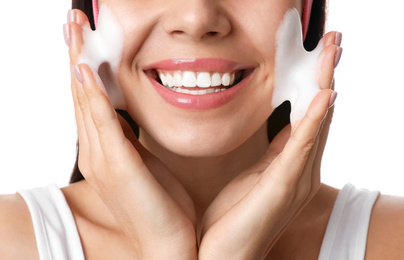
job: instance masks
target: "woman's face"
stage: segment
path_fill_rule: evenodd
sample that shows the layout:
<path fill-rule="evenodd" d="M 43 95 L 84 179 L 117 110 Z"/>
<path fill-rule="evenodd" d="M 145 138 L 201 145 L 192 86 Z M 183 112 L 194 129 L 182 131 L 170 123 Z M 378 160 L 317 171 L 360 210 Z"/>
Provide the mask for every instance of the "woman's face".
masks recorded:
<path fill-rule="evenodd" d="M 301 0 L 267 0 L 263 1 L 243 0 L 219 0 L 213 1 L 191 0 L 150 0 L 146 1 L 120 0 L 100 0 L 99 5 L 106 4 L 115 15 L 122 27 L 125 35 L 125 40 L 121 65 L 118 76 L 126 101 L 128 111 L 142 129 L 141 138 L 146 142 L 157 144 L 170 151 L 185 156 L 211 156 L 224 154 L 238 147 L 257 132 L 263 125 L 273 110 L 271 103 L 274 76 L 275 34 L 286 11 L 290 8 L 294 7 L 301 11 Z M 165 78 L 183 76 L 182 84 L 193 84 L 193 76 L 201 78 L 196 87 L 180 87 L 175 91 L 163 86 L 159 74 Z M 226 85 L 229 76 L 234 85 L 205 88 L 214 77 L 213 85 L 218 84 L 216 79 L 224 77 L 221 83 Z M 198 96 L 176 92 L 197 92 Z M 216 93 L 207 93 L 213 91 L 221 91 Z M 177 79 L 177 85 L 181 85 Z"/>

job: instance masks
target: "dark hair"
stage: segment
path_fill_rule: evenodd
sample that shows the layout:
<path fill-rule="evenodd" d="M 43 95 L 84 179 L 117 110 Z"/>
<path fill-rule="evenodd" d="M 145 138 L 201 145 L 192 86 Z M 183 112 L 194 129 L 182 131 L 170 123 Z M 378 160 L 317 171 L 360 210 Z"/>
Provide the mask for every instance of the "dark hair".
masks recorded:
<path fill-rule="evenodd" d="M 309 26 L 304 44 L 305 50 L 311 51 L 317 46 L 318 42 L 322 37 L 324 33 L 325 20 L 326 16 L 326 0 L 314 0 L 313 3 Z M 268 119 L 268 130 L 268 138 L 270 142 L 281 129 L 291 122 L 289 121 L 290 111 L 290 103 L 287 101 L 274 110 L 274 111 Z M 95 29 L 93 14 L 92 1 L 88 0 L 72 0 L 72 8 L 81 10 L 86 14 L 89 19 L 92 29 Z M 78 164 L 79 149 L 79 144 L 77 141 L 77 156 L 72 175 L 71 174 L 70 183 L 74 183 L 84 179 L 84 178 L 79 169 Z M 139 136 L 139 128 L 128 112 L 121 110 L 116 110 L 130 125 L 137 136 Z"/>

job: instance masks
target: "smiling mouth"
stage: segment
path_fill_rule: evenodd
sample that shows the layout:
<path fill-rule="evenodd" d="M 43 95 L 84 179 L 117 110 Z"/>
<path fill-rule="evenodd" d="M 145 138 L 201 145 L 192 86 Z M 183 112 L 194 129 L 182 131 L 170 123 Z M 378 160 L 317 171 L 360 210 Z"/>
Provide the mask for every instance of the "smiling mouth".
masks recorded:
<path fill-rule="evenodd" d="M 157 69 L 153 69 L 145 72 L 160 84 L 166 88 L 174 92 L 193 95 L 203 95 L 221 92 L 233 87 L 239 83 L 253 71 L 251 70 L 245 69 L 229 72 L 210 72 L 180 71 L 182 70 L 172 71 Z"/>

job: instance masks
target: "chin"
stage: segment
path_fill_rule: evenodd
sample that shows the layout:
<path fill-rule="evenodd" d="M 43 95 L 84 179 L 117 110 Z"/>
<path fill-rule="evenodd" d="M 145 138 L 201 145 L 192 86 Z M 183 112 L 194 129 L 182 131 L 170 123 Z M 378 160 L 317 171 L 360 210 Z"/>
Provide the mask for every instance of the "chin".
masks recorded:
<path fill-rule="evenodd" d="M 181 136 L 179 135 L 175 138 L 165 139 L 159 144 L 167 150 L 172 153 L 185 157 L 201 157 L 201 158 L 222 156 L 234 150 L 242 144 L 244 140 L 241 138 L 235 138 L 234 134 L 227 135 L 224 134 L 220 135 L 205 135 Z"/>

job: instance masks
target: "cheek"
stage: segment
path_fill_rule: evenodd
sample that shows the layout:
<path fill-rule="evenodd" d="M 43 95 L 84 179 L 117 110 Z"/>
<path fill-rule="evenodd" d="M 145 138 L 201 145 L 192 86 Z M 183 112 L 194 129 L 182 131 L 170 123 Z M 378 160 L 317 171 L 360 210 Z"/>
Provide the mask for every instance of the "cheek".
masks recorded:
<path fill-rule="evenodd" d="M 124 5 L 114 5 L 114 11 L 117 15 L 124 32 L 125 38 L 122 63 L 125 67 L 131 65 L 136 56 L 147 42 L 150 35 L 154 30 L 159 21 L 159 18 L 164 10 L 154 10 L 155 8 L 147 1 L 137 2 L 139 1 L 133 1 L 132 3 Z"/>
<path fill-rule="evenodd" d="M 276 47 L 276 34 L 286 12 L 291 8 L 296 8 L 300 11 L 300 0 L 268 0 L 265 5 L 261 2 L 257 1 L 257 3 L 251 4 L 250 1 L 244 1 L 241 3 L 234 3 L 234 9 L 239 11 L 233 14 L 233 18 L 236 23 L 236 27 L 240 36 L 244 36 L 244 40 L 253 52 L 255 52 L 257 58 L 264 62 L 273 60 Z M 237 7 L 237 5 L 245 5 L 241 7 Z"/>

